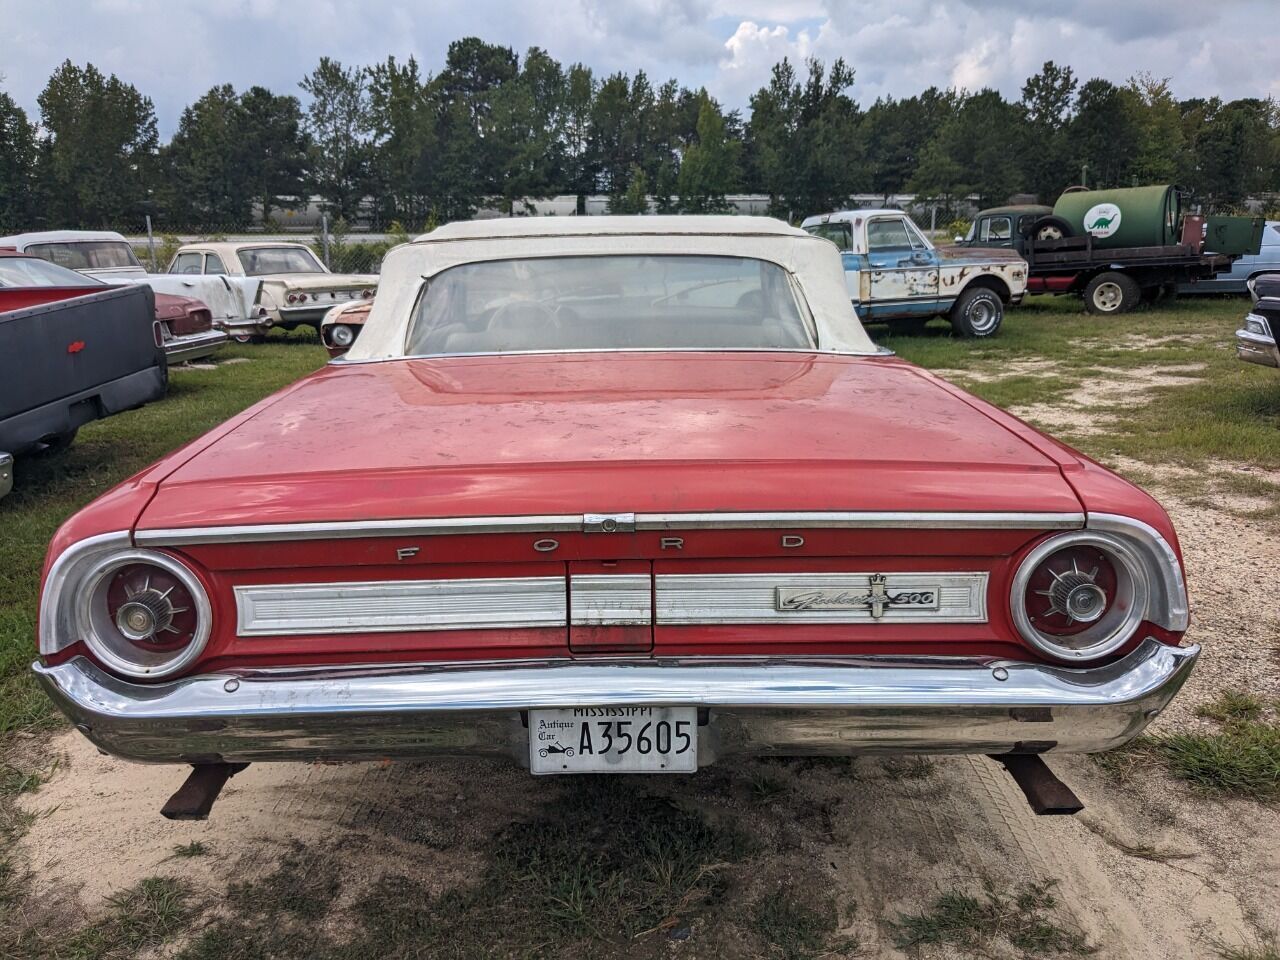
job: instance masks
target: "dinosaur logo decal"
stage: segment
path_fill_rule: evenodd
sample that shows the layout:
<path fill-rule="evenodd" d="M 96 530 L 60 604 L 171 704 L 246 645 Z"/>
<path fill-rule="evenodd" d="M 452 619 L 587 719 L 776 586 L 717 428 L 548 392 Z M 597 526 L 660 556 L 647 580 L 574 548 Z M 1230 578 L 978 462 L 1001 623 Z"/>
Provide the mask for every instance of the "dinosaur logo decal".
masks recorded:
<path fill-rule="evenodd" d="M 1099 239 L 1111 236 L 1119 229 L 1122 216 L 1120 208 L 1113 203 L 1100 203 L 1090 208 L 1085 214 L 1083 220 L 1085 230 L 1094 237 Z"/>

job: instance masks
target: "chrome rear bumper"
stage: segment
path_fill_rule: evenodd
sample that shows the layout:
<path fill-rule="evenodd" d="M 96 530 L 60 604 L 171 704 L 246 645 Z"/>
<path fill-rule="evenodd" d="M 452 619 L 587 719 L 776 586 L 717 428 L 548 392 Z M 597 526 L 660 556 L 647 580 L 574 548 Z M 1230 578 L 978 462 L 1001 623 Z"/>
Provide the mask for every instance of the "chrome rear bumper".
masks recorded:
<path fill-rule="evenodd" d="M 1237 359 L 1273 367 L 1280 367 L 1280 348 L 1274 338 L 1245 329 L 1236 330 Z"/>
<path fill-rule="evenodd" d="M 624 705 L 696 706 L 702 708 L 699 764 L 730 755 L 838 755 L 868 752 L 911 753 L 1097 752 L 1120 746 L 1139 733 L 1181 687 L 1200 652 L 1197 646 L 1176 648 L 1148 639 L 1121 661 L 1085 670 L 1019 662 L 949 658 L 765 659 L 574 661 L 288 669 L 202 675 L 158 685 L 135 685 L 107 675 L 82 657 L 55 667 L 33 666 L 42 685 L 64 713 L 101 749 L 141 762 L 236 762 L 490 754 L 527 762 L 526 714 L 528 708 Z"/>
<path fill-rule="evenodd" d="M 168 364 L 174 364 L 203 358 L 211 355 L 229 341 L 229 334 L 218 329 L 204 332 L 174 337 L 164 342 L 164 349 Z"/>

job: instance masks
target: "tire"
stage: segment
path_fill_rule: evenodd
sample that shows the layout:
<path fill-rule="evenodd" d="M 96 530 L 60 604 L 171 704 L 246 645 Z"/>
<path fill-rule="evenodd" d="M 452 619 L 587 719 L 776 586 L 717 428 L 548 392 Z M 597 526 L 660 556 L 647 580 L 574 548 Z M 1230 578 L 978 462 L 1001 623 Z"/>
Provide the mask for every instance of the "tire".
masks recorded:
<path fill-rule="evenodd" d="M 239 344 L 260 344 L 266 342 L 266 336 L 259 334 L 236 334 L 230 339 Z"/>
<path fill-rule="evenodd" d="M 1033 224 L 1032 231 L 1033 240 L 1039 241 L 1058 240 L 1072 237 L 1074 232 L 1070 224 L 1060 217 L 1050 215 L 1042 217 Z"/>
<path fill-rule="evenodd" d="M 78 428 L 74 428 L 69 431 L 43 438 L 34 452 L 40 456 L 53 456 L 66 451 L 72 444 L 78 432 Z"/>
<path fill-rule="evenodd" d="M 961 292 L 951 309 L 949 317 L 953 329 L 959 336 L 967 338 L 983 338 L 993 336 L 997 333 L 1003 321 L 1004 305 L 1000 296 L 994 291 L 986 287 L 969 287 Z"/>
<path fill-rule="evenodd" d="M 1137 282 L 1126 274 L 1116 271 L 1110 271 L 1099 274 L 1091 279 L 1086 286 L 1084 292 L 1085 305 L 1088 312 L 1099 315 L 1116 315 L 1132 311 L 1141 301 L 1142 292 Z"/>

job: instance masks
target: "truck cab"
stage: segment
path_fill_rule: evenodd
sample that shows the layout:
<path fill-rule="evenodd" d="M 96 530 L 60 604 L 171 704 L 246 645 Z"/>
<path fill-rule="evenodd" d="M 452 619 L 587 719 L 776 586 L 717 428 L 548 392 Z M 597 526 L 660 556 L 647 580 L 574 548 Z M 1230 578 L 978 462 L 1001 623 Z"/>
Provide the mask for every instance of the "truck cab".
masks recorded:
<path fill-rule="evenodd" d="M 993 336 L 1001 326 L 1005 305 L 1019 303 L 1026 290 L 1026 264 L 1014 251 L 997 249 L 963 250 L 947 247 L 937 249 L 902 210 L 880 209 L 836 212 L 807 218 L 801 225 L 808 232 L 832 241 L 841 250 L 848 291 L 860 318 L 865 322 L 881 321 L 899 329 L 919 328 L 934 316 L 946 315 L 957 333 L 967 337 Z"/>
<path fill-rule="evenodd" d="M 966 236 L 954 238 L 957 245 L 968 247 L 1010 249 L 1025 257 L 1030 238 L 1039 223 L 1042 231 L 1049 231 L 1052 225 L 1044 219 L 1053 215 L 1052 207 L 1037 205 L 1019 205 L 988 209 L 979 213 Z"/>

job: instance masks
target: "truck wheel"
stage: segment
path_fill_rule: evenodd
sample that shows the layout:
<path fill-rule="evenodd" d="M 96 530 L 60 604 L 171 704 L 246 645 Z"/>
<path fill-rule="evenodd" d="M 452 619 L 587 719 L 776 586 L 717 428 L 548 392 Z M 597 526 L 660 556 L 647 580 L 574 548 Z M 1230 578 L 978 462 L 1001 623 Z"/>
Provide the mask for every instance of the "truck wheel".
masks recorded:
<path fill-rule="evenodd" d="M 1111 315 L 1129 312 L 1137 306 L 1141 299 L 1141 288 L 1133 278 L 1121 272 L 1111 271 L 1099 274 L 1090 280 L 1084 290 L 1084 298 L 1086 309 L 1091 313 L 1102 315 Z"/>
<path fill-rule="evenodd" d="M 1068 238 L 1074 235 L 1072 228 L 1068 222 L 1060 217 L 1050 215 L 1042 217 L 1036 221 L 1032 229 L 1033 238 L 1038 241 L 1057 240 Z"/>
<path fill-rule="evenodd" d="M 999 295 L 991 289 L 984 287 L 970 287 L 961 292 L 951 309 L 949 318 L 953 328 L 958 335 L 968 338 L 982 338 L 992 336 L 998 331 L 1003 319 L 1004 305 Z"/>

